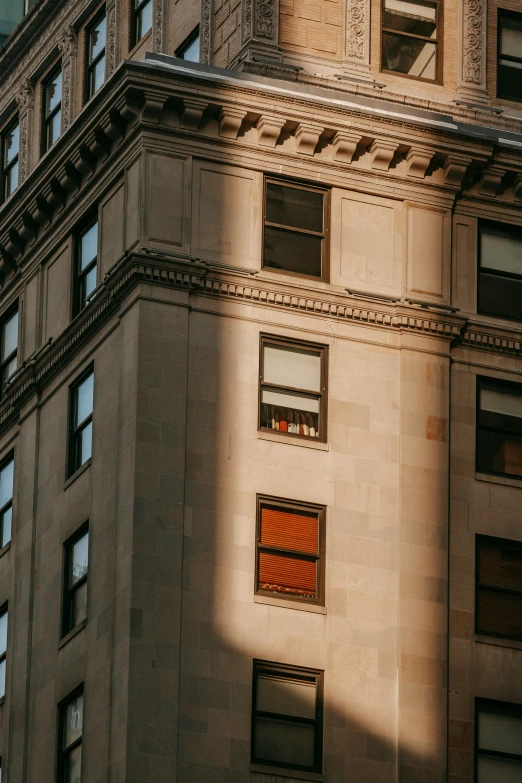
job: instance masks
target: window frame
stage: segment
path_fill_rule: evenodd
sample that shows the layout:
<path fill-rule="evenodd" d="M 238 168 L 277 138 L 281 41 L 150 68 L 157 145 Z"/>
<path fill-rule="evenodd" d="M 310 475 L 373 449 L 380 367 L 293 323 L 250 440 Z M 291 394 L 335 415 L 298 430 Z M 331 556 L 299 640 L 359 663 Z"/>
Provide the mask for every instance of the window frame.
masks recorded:
<path fill-rule="evenodd" d="M 277 434 L 301 440 L 305 443 L 309 442 L 316 443 L 327 443 L 328 378 L 328 345 L 275 335 L 260 333 L 258 412 L 258 431 L 274 433 L 276 431 L 262 425 L 261 418 L 262 393 L 264 389 L 277 391 L 281 390 L 293 392 L 300 396 L 319 399 L 319 415 L 320 437 L 311 437 L 297 433 L 277 431 Z M 286 348 L 293 348 L 311 351 L 321 354 L 321 392 L 313 392 L 286 386 L 270 384 L 263 381 L 264 369 L 264 348 L 265 344 L 272 344 Z"/>
<path fill-rule="evenodd" d="M 510 754 L 499 751 L 485 750 L 481 752 L 479 745 L 479 722 L 478 717 L 480 712 L 492 712 L 501 715 L 511 714 L 522 719 L 522 705 L 515 703 L 476 697 L 474 707 L 474 780 L 478 782 L 478 760 L 480 755 L 503 759 L 509 759 L 522 762 L 522 755 Z"/>
<path fill-rule="evenodd" d="M 4 400 L 6 395 L 5 388 L 8 382 L 15 374 L 19 368 L 18 356 L 20 344 L 20 310 L 18 300 L 16 303 L 7 309 L 5 313 L 0 320 L 0 402 Z M 5 326 L 16 313 L 18 314 L 17 335 L 17 342 L 16 349 L 11 352 L 6 358 L 1 355 L 2 332 Z M 14 373 L 9 376 L 4 383 L 4 370 L 9 364 L 15 356 L 18 364 Z"/>
<path fill-rule="evenodd" d="M 6 162 L 6 138 L 13 129 L 18 126 L 20 134 L 20 122 L 18 114 L 15 114 L 5 125 L 2 130 L 0 136 L 0 204 L 4 203 L 18 189 L 19 185 L 8 194 L 6 193 L 7 175 L 15 166 L 19 164 L 20 147 L 15 157 L 8 165 Z"/>
<path fill-rule="evenodd" d="M 12 539 L 13 511 L 14 490 L 15 484 L 14 478 L 15 472 L 15 455 L 12 449 L 5 457 L 0 460 L 0 475 L 10 462 L 13 462 L 13 491 L 10 500 L 5 503 L 4 506 L 0 508 L 0 551 L 6 547 L 11 543 Z M 2 544 L 4 536 L 4 514 L 11 508 L 11 538 L 4 544 Z"/>
<path fill-rule="evenodd" d="M 200 38 L 200 26 L 199 23 L 185 39 L 182 43 L 176 50 L 175 55 L 177 58 L 185 60 L 186 62 L 198 62 L 201 60 L 196 61 L 186 60 L 185 59 L 184 54 L 193 43 L 196 39 Z"/>
<path fill-rule="evenodd" d="M 278 768 L 321 774 L 322 770 L 323 752 L 324 670 L 303 667 L 269 661 L 254 659 L 253 664 L 251 721 L 251 764 L 260 765 L 269 769 Z M 256 720 L 258 716 L 271 718 L 273 720 L 286 720 L 292 723 L 303 725 L 313 725 L 315 730 L 314 766 L 293 765 L 288 763 L 257 758 L 255 754 L 255 734 Z M 316 687 L 316 715 L 314 720 L 292 716 L 286 716 L 282 713 L 270 713 L 257 710 L 257 681 L 259 673 L 266 674 L 283 679 L 293 679 L 309 680 L 315 677 Z"/>
<path fill-rule="evenodd" d="M 494 230 L 501 231 L 519 236 L 522 246 L 522 226 L 514 224 L 506 223 L 484 219 L 478 220 L 477 235 L 477 258 L 478 262 L 477 281 L 477 314 L 492 318 L 498 318 L 520 324 L 521 320 L 508 315 L 493 314 L 482 312 L 479 307 L 481 288 L 481 273 L 483 273 L 506 279 L 519 281 L 522 287 L 522 274 L 518 274 L 509 272 L 500 272 L 497 270 L 482 266 L 482 229 L 487 228 Z"/>
<path fill-rule="evenodd" d="M 10 633 L 9 632 L 9 602 L 7 601 L 0 606 L 0 618 L 7 614 L 6 648 L 4 652 L 0 654 L 0 666 L 5 660 L 5 673 L 4 692 L 2 695 L 0 691 L 0 706 L 4 702 L 7 691 L 7 657 Z"/>
<path fill-rule="evenodd" d="M 255 595 L 273 598 L 274 600 L 293 601 L 299 604 L 305 604 L 319 606 L 325 606 L 325 580 L 326 510 L 326 505 L 312 504 L 294 500 L 258 494 L 257 498 L 255 556 Z M 317 556 L 307 554 L 298 550 L 290 550 L 262 544 L 261 539 L 261 516 L 262 506 L 279 506 L 283 510 L 317 514 L 318 520 L 318 552 Z M 259 551 L 266 551 L 274 553 L 282 553 L 309 561 L 315 559 L 317 570 L 317 596 L 313 598 L 294 595 L 290 593 L 279 593 L 259 588 Z"/>
<path fill-rule="evenodd" d="M 74 234 L 73 263 L 73 276 L 72 317 L 73 319 L 86 309 L 92 301 L 94 292 L 99 284 L 99 274 L 98 265 L 100 253 L 100 222 L 97 208 L 89 217 L 80 224 Z M 81 240 L 90 229 L 97 225 L 97 241 L 96 256 L 84 270 L 80 271 L 81 257 Z M 96 285 L 89 297 L 82 304 L 81 293 L 81 279 L 86 277 L 93 267 L 96 267 Z"/>
<path fill-rule="evenodd" d="M 513 435 L 513 433 L 506 433 L 506 431 L 481 425 L 480 424 L 481 405 L 480 396 L 481 389 L 485 386 L 494 386 L 496 390 L 500 391 L 504 390 L 508 393 L 514 394 L 513 392 L 522 397 L 522 383 L 515 382 L 488 376 L 476 375 L 476 411 L 475 434 L 475 469 L 477 473 L 522 481 L 522 476 L 518 474 L 512 474 L 490 470 L 486 471 L 483 467 L 479 467 L 479 453 L 478 442 L 479 428 L 494 432 Z"/>
<path fill-rule="evenodd" d="M 443 14 L 444 6 L 444 0 L 429 0 L 436 4 L 436 20 L 437 38 L 433 39 L 411 33 L 401 33 L 384 26 L 385 0 L 381 0 L 380 41 L 380 72 L 429 84 L 443 85 L 443 32 L 444 18 Z M 383 37 L 385 33 L 391 34 L 400 37 L 406 37 L 424 41 L 436 44 L 436 79 L 430 79 L 383 68 Z"/>
<path fill-rule="evenodd" d="M 67 539 L 63 542 L 63 565 L 62 598 L 61 639 L 65 638 L 66 636 L 87 621 L 88 617 L 86 610 L 86 618 L 79 623 L 73 626 L 71 619 L 71 614 L 74 603 L 74 594 L 82 585 L 87 584 L 87 598 L 88 596 L 88 583 L 91 539 L 89 525 L 88 520 Z M 70 568 L 72 552 L 74 545 L 86 535 L 89 535 L 88 546 L 87 572 L 72 587 L 70 584 Z"/>
<path fill-rule="evenodd" d="M 44 154 L 53 147 L 57 140 L 50 145 L 48 135 L 50 122 L 58 112 L 61 112 L 63 99 L 63 71 L 62 60 L 55 63 L 42 80 L 42 104 L 41 108 L 42 114 L 42 135 L 41 152 Z M 47 91 L 49 87 L 49 83 L 56 77 L 58 73 L 62 73 L 62 93 L 58 105 L 47 115 Z M 59 139 L 62 134 L 60 128 L 60 134 Z"/>
<path fill-rule="evenodd" d="M 106 58 L 107 36 L 102 50 L 91 62 L 91 35 L 94 29 L 101 20 L 107 17 L 105 4 L 100 7 L 85 29 L 85 73 L 84 96 L 84 102 L 89 101 L 99 90 L 93 91 L 92 77 L 95 67 L 102 58 Z M 105 61 L 104 76 L 104 84 L 106 79 L 106 63 Z"/>
<path fill-rule="evenodd" d="M 482 585 L 480 583 L 480 543 L 489 541 L 498 544 L 518 549 L 522 552 L 522 542 L 518 541 L 480 534 L 475 534 L 475 633 L 485 636 L 501 639 L 522 640 L 522 635 L 501 634 L 497 632 L 486 631 L 479 628 L 479 591 L 483 590 L 491 592 L 522 596 L 522 579 L 520 590 Z"/>
<path fill-rule="evenodd" d="M 66 760 L 68 755 L 77 747 L 83 744 L 85 705 L 84 686 L 83 682 L 58 703 L 57 750 L 57 770 L 56 779 L 57 783 L 67 783 L 66 768 Z M 67 706 L 81 694 L 83 698 L 82 705 L 82 731 L 80 737 L 65 748 L 64 743 L 65 738 L 64 725 Z M 83 766 L 83 751 L 81 765 Z"/>
<path fill-rule="evenodd" d="M 503 55 L 501 51 L 501 43 L 502 27 L 501 22 L 502 18 L 518 18 L 522 23 L 522 13 L 500 7 L 497 10 L 497 47 L 496 70 L 496 95 L 499 99 L 509 101 L 516 104 L 522 103 L 522 98 L 519 99 L 501 94 L 500 89 L 500 85 L 499 72 L 501 59 L 506 59 L 510 61 L 518 63 L 522 66 L 522 55 L 520 58 L 510 55 Z"/>
<path fill-rule="evenodd" d="M 93 423 L 94 407 L 94 377 L 93 380 L 93 408 L 91 414 L 84 419 L 80 424 L 74 426 L 76 400 L 75 397 L 77 391 L 82 384 L 91 374 L 94 376 L 94 364 L 92 364 L 79 375 L 69 387 L 68 433 L 67 456 L 67 473 L 66 478 L 69 479 L 90 462 L 92 458 L 92 443 L 91 446 L 91 456 L 83 463 L 77 466 L 75 461 L 77 437 L 88 425 Z"/>
<path fill-rule="evenodd" d="M 138 26 L 140 22 L 142 10 L 149 4 L 153 4 L 153 0 L 131 0 L 131 47 L 134 48 L 139 42 L 143 40 L 150 30 L 138 37 Z"/>
<path fill-rule="evenodd" d="M 262 270 L 277 274 L 281 274 L 322 282 L 329 282 L 330 278 L 330 222 L 331 200 L 331 188 L 312 184 L 294 179 L 265 175 L 263 186 L 262 244 L 261 263 Z M 281 229 L 306 236 L 318 237 L 322 239 L 321 266 L 321 276 L 310 275 L 295 271 L 265 266 L 264 260 L 265 254 L 265 230 L 266 226 Z M 269 183 L 323 194 L 323 232 L 317 232 L 277 223 L 268 222 L 266 218 L 267 212 L 267 187 Z"/>

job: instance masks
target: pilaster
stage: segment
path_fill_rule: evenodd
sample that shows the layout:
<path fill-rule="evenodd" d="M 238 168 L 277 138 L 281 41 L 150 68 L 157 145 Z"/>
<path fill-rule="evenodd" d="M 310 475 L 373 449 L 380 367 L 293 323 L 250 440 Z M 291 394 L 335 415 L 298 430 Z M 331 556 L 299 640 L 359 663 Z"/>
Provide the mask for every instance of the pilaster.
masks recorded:
<path fill-rule="evenodd" d="M 33 124 L 34 100 L 34 88 L 30 81 L 26 80 L 21 91 L 16 97 L 16 101 L 18 105 L 20 135 L 19 150 L 19 170 L 18 175 L 19 181 L 19 185 L 23 183 L 31 169 L 30 152 L 28 141 L 29 130 Z"/>
<path fill-rule="evenodd" d="M 345 0 L 344 15 L 344 29 L 345 35 L 343 49 L 343 71 L 348 75 L 370 81 L 374 79 L 370 69 L 370 43 L 371 21 L 371 0 Z"/>
<path fill-rule="evenodd" d="M 164 31 L 165 23 L 164 25 L 165 15 L 165 0 L 153 0 L 153 17 L 152 38 L 153 52 L 161 53 L 165 51 L 164 46 Z"/>
<path fill-rule="evenodd" d="M 241 41 L 242 45 L 238 60 L 256 60 L 278 62 L 282 62 L 282 56 L 279 47 L 279 30 L 280 4 L 279 0 L 243 0 L 241 22 Z"/>
<path fill-rule="evenodd" d="M 213 23 L 214 5 L 213 0 L 201 0 L 201 13 L 200 36 L 200 62 L 204 64 L 210 64 L 212 48 L 212 35 Z"/>
<path fill-rule="evenodd" d="M 456 99 L 461 102 L 475 104 L 485 104 L 489 102 L 487 92 L 487 0 L 459 0 L 459 59 L 458 86 L 456 94 Z"/>
<path fill-rule="evenodd" d="M 62 56 L 62 134 L 66 131 L 74 119 L 74 96 L 75 86 L 76 62 L 78 50 L 77 37 L 76 33 L 72 27 L 69 27 L 61 41 L 57 44 Z"/>
<path fill-rule="evenodd" d="M 116 59 L 116 4 L 115 0 L 108 0 L 106 7 L 106 79 L 109 79 L 115 69 Z"/>

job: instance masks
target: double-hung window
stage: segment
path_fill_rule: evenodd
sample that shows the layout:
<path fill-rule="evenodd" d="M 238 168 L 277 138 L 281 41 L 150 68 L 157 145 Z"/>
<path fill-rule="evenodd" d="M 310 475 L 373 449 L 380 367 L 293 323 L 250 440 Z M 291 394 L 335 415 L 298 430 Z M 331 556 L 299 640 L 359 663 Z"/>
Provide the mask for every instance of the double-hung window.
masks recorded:
<path fill-rule="evenodd" d="M 133 44 L 137 43 L 152 29 L 152 0 L 132 0 L 133 6 Z"/>
<path fill-rule="evenodd" d="M 77 315 L 89 302 L 97 283 L 98 234 L 98 223 L 97 219 L 77 236 L 76 253 L 75 287 L 74 306 L 74 314 Z"/>
<path fill-rule="evenodd" d="M 288 501 L 258 497 L 257 533 L 256 590 L 257 594 L 312 603 L 324 603 L 324 508 Z"/>
<path fill-rule="evenodd" d="M 85 526 L 65 544 L 64 583 L 62 622 L 62 636 L 66 635 L 87 619 L 87 582 L 88 570 L 89 536 L 88 530 Z"/>
<path fill-rule="evenodd" d="M 4 398 L 6 385 L 17 369 L 18 335 L 18 309 L 6 317 L 0 325 L 0 399 Z"/>
<path fill-rule="evenodd" d="M 22 20 L 25 14 L 29 11 L 37 0 L 0 0 L 0 46 L 4 43 Z"/>
<path fill-rule="evenodd" d="M 476 449 L 476 465 L 479 472 L 517 478 L 522 477 L 522 385 L 483 378 L 478 380 L 477 430 Z"/>
<path fill-rule="evenodd" d="M 12 523 L 13 489 L 14 461 L 13 456 L 9 456 L 0 466 L 0 548 L 4 547 L 11 541 Z"/>
<path fill-rule="evenodd" d="M 58 758 L 58 783 L 81 783 L 83 719 L 83 689 L 79 689 L 69 697 L 59 706 Z"/>
<path fill-rule="evenodd" d="M 48 150 L 57 140 L 61 134 L 61 116 L 62 94 L 62 69 L 60 64 L 52 72 L 43 83 L 43 151 Z"/>
<path fill-rule="evenodd" d="M 314 670 L 261 661 L 254 661 L 252 736 L 252 762 L 256 764 L 321 773 L 322 762 L 323 671 Z"/>
<path fill-rule="evenodd" d="M 93 409 L 94 379 L 94 372 L 90 369 L 70 390 L 70 415 L 69 464 L 69 475 L 73 475 L 76 471 L 92 457 L 92 431 Z"/>
<path fill-rule="evenodd" d="M 5 698 L 6 686 L 6 674 L 8 633 L 8 609 L 5 605 L 1 611 L 0 609 L 0 699 Z"/>
<path fill-rule="evenodd" d="M 382 35 L 381 70 L 429 81 L 437 81 L 439 77 L 440 45 L 440 0 L 383 0 L 382 15 Z"/>
<path fill-rule="evenodd" d="M 499 10 L 498 23 L 498 58 L 497 81 L 497 91 L 498 97 L 514 101 L 522 101 L 522 13 L 516 13 L 505 10 Z"/>
<path fill-rule="evenodd" d="M 478 312 L 481 314 L 517 320 L 522 320 L 522 228 L 501 224 L 482 222 L 479 231 L 479 268 L 478 291 Z M 519 76 L 522 82 L 522 69 Z"/>
<path fill-rule="evenodd" d="M 5 128 L 1 136 L 1 148 L 0 152 L 1 156 L 0 181 L 0 201 L 7 199 L 18 187 L 20 133 L 18 118 Z"/>
<path fill-rule="evenodd" d="M 106 37 L 106 16 L 104 11 L 87 29 L 87 100 L 91 97 L 98 91 L 105 81 L 105 59 Z"/>
<path fill-rule="evenodd" d="M 265 185 L 263 268 L 321 279 L 327 279 L 327 243 L 326 234 L 328 191 L 310 186 L 292 184 L 278 180 L 266 179 Z"/>
<path fill-rule="evenodd" d="M 483 536 L 476 536 L 476 631 L 479 633 L 522 640 L 522 543 Z"/>
<path fill-rule="evenodd" d="M 478 699 L 476 703 L 475 724 L 475 762 L 476 770 L 475 779 L 476 783 L 516 783 L 522 779 L 522 705 Z"/>
<path fill-rule="evenodd" d="M 261 430 L 275 430 L 288 435 L 326 441 L 326 347 L 266 336 L 261 337 L 260 404 L 260 416 L 259 425 Z"/>
<path fill-rule="evenodd" d="M 177 57 L 188 61 L 199 62 L 200 56 L 200 40 L 199 25 L 191 34 L 176 52 Z"/>

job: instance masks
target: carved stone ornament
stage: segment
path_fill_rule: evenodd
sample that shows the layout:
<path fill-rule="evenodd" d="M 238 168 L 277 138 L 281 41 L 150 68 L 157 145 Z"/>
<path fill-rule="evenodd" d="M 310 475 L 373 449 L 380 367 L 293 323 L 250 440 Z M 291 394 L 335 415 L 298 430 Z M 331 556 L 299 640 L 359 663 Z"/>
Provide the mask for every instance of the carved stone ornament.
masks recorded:
<path fill-rule="evenodd" d="M 388 171 L 395 153 L 399 146 L 396 142 L 384 139 L 376 139 L 371 146 L 369 151 L 370 153 L 372 168 L 381 171 Z"/>
<path fill-rule="evenodd" d="M 24 111 L 34 106 L 34 89 L 32 84 L 29 80 L 25 80 L 21 92 L 16 95 L 16 102 L 19 108 L 19 114 L 22 115 Z"/>
<path fill-rule="evenodd" d="M 360 77 L 372 78 L 370 71 L 370 36 L 371 14 L 371 0 L 346 0 L 345 9 L 345 33 L 344 58 L 346 71 Z"/>
<path fill-rule="evenodd" d="M 201 7 L 200 43 L 200 62 L 204 64 L 210 64 L 211 40 L 211 31 L 214 3 L 213 5 L 213 0 L 202 0 Z"/>
<path fill-rule="evenodd" d="M 195 98 L 183 98 L 183 109 L 180 124 L 183 129 L 198 131 L 203 114 L 208 105 L 208 101 Z"/>
<path fill-rule="evenodd" d="M 346 163 L 351 163 L 358 144 L 363 139 L 359 132 L 342 130 L 337 132 L 332 141 L 333 153 L 333 160 Z"/>
<path fill-rule="evenodd" d="M 297 128 L 294 133 L 296 141 L 296 152 L 307 155 L 313 155 L 322 132 L 323 132 L 323 126 L 310 123 L 301 123 Z"/>
<path fill-rule="evenodd" d="M 479 192 L 483 195 L 495 198 L 497 195 L 500 189 L 502 181 L 506 173 L 506 169 L 495 165 L 491 165 L 485 170 L 479 188 Z"/>
<path fill-rule="evenodd" d="M 282 129 L 285 124 L 285 120 L 280 118 L 273 117 L 266 115 L 261 116 L 256 125 L 257 135 L 258 133 L 258 142 L 260 145 L 274 148 L 279 138 Z"/>
<path fill-rule="evenodd" d="M 62 56 L 63 61 L 69 58 L 77 55 L 78 49 L 78 45 L 76 32 L 72 27 L 68 27 L 64 36 L 58 44 L 58 48 Z"/>
<path fill-rule="evenodd" d="M 106 79 L 110 78 L 115 69 L 116 59 L 116 8 L 115 1 L 112 0 L 112 2 L 107 4 L 106 13 Z"/>
<path fill-rule="evenodd" d="M 445 184 L 457 187 L 461 187 L 465 175 L 468 168 L 472 161 L 472 158 L 456 153 L 451 153 L 447 158 L 444 164 L 445 180 Z"/>
<path fill-rule="evenodd" d="M 460 15 L 461 26 L 460 45 L 460 61 L 459 86 L 456 95 L 464 100 L 483 102 L 487 102 L 486 87 L 486 79 L 487 57 L 486 50 L 487 28 L 487 0 L 461 0 Z"/>
<path fill-rule="evenodd" d="M 272 40 L 274 37 L 274 0 L 256 0 L 256 29 L 255 34 L 257 37 Z"/>
<path fill-rule="evenodd" d="M 28 173 L 28 134 L 31 123 L 29 115 L 34 106 L 34 89 L 32 83 L 28 80 L 26 80 L 20 93 L 17 94 L 16 100 L 19 110 L 19 131 L 20 135 L 19 148 L 19 181 L 20 185 L 26 178 Z"/>
<path fill-rule="evenodd" d="M 433 151 L 427 148 L 418 146 L 412 146 L 408 152 L 406 158 L 408 165 L 408 176 L 419 178 L 424 178 L 429 165 L 433 156 Z"/>
<path fill-rule="evenodd" d="M 163 49 L 163 19 L 164 15 L 163 0 L 153 0 L 153 51 L 160 53 Z"/>
<path fill-rule="evenodd" d="M 236 140 L 243 120 L 247 114 L 246 110 L 232 107 L 223 107 L 219 114 L 219 133 L 221 137 L 232 139 Z"/>

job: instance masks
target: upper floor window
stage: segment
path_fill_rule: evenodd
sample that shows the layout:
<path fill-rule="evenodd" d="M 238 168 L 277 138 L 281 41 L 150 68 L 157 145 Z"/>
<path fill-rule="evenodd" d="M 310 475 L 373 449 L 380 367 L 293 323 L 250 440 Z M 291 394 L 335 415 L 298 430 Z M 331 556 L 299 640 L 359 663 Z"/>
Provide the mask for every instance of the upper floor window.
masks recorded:
<path fill-rule="evenodd" d="M 522 101 L 522 14 L 499 10 L 498 25 L 498 56 L 497 89 L 498 97 L 515 101 Z"/>
<path fill-rule="evenodd" d="M 88 51 L 87 52 L 87 99 L 93 96 L 100 88 L 103 84 L 105 79 L 105 58 L 106 36 L 106 17 L 105 12 L 91 24 L 87 30 Z"/>
<path fill-rule="evenodd" d="M 482 314 L 518 320 L 522 320 L 522 229 L 514 226 L 484 222 L 480 224 L 479 235 L 478 313 Z M 522 69 L 519 76 L 522 82 Z"/>
<path fill-rule="evenodd" d="M 478 379 L 478 402 L 476 456 L 477 470 L 486 473 L 518 478 L 522 477 L 522 385 L 487 379 Z"/>
<path fill-rule="evenodd" d="M 1 135 L 1 142 L 0 191 L 0 202 L 6 199 L 17 189 L 18 185 L 20 131 L 18 119 L 8 125 Z"/>
<path fill-rule="evenodd" d="M 500 637 L 522 639 L 522 543 L 481 536 L 476 537 L 476 632 Z"/>
<path fill-rule="evenodd" d="M 326 348 L 310 344 L 264 336 L 261 341 L 260 404 L 260 429 L 276 430 L 282 433 L 326 441 Z"/>
<path fill-rule="evenodd" d="M 69 475 L 73 474 L 92 457 L 92 428 L 93 410 L 94 372 L 90 369 L 70 390 L 70 410 L 69 414 L 70 420 L 69 429 L 70 433 L 69 444 Z"/>
<path fill-rule="evenodd" d="M 57 777 L 58 783 L 81 783 L 83 719 L 83 690 L 80 689 L 66 699 L 59 707 L 58 759 L 58 773 Z"/>
<path fill-rule="evenodd" d="M 75 534 L 65 545 L 64 593 L 63 600 L 62 625 L 62 637 L 67 634 L 85 620 L 87 616 L 87 584 L 89 536 L 88 529 L 84 526 L 80 532 Z"/>
<path fill-rule="evenodd" d="M 0 700 L 5 696 L 6 688 L 6 668 L 8 624 L 8 610 L 6 606 L 0 611 Z"/>
<path fill-rule="evenodd" d="M 0 400 L 4 395 L 7 382 L 15 372 L 17 368 L 18 336 L 18 309 L 6 317 L 0 325 Z"/>
<path fill-rule="evenodd" d="M 480 699 L 476 699 L 475 733 L 476 741 L 475 752 L 476 760 L 476 783 L 498 783 L 511 781 L 516 782 L 522 779 L 522 705 Z"/>
<path fill-rule="evenodd" d="M 73 309 L 75 316 L 87 305 L 97 283 L 98 230 L 98 220 L 90 224 L 84 231 L 80 233 L 77 239 L 76 255 L 75 286 Z"/>
<path fill-rule="evenodd" d="M 435 81 L 439 80 L 439 65 L 440 55 L 438 51 L 440 43 L 439 33 L 440 23 L 440 0 L 383 0 L 382 21 L 382 70 L 393 72 L 423 80 Z"/>
<path fill-rule="evenodd" d="M 133 37 L 133 43 L 135 44 L 141 40 L 152 28 L 152 0 L 132 0 L 133 4 L 133 20 L 134 24 Z"/>
<path fill-rule="evenodd" d="M 62 72 L 61 65 L 56 68 L 44 82 L 43 87 L 43 147 L 44 151 L 48 150 L 57 140 L 61 134 L 61 114 L 62 92 Z"/>
<path fill-rule="evenodd" d="M 189 37 L 176 52 L 177 57 L 188 61 L 199 62 L 200 54 L 200 42 L 199 25 L 191 34 Z"/>
<path fill-rule="evenodd" d="M 14 460 L 12 456 L 9 456 L 0 467 L 0 547 L 3 548 L 11 541 L 12 523 L 13 488 L 14 466 Z"/>
<path fill-rule="evenodd" d="M 267 179 L 265 185 L 265 205 L 263 267 L 294 274 L 326 279 L 327 273 L 327 243 L 325 239 L 325 212 L 327 192 L 317 188 L 290 184 L 275 180 Z"/>
<path fill-rule="evenodd" d="M 34 4 L 37 0 L 0 0 L 0 46 L 4 43 L 22 20 L 24 16 Z"/>

